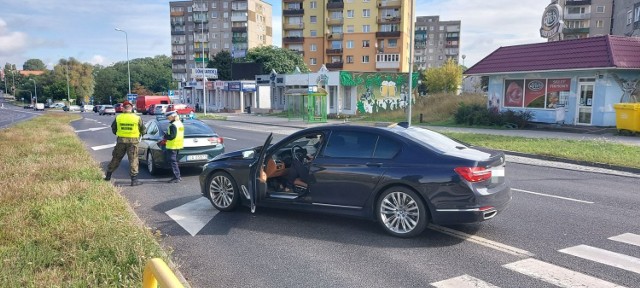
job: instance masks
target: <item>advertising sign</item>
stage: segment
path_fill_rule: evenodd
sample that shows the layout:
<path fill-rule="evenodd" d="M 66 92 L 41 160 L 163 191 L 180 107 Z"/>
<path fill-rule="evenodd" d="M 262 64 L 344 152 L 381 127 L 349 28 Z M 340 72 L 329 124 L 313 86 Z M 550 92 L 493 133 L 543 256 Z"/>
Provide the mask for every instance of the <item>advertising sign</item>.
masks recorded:
<path fill-rule="evenodd" d="M 227 90 L 230 91 L 240 91 L 241 89 L 241 83 L 239 82 L 228 82 L 228 85 Z"/>
<path fill-rule="evenodd" d="M 544 38 L 551 38 L 555 36 L 560 32 L 564 25 L 563 22 L 562 7 L 558 4 L 549 4 L 545 9 L 543 14 L 540 32 L 540 36 Z"/>
<path fill-rule="evenodd" d="M 192 72 L 191 73 L 192 77 L 193 77 L 197 79 L 201 79 L 203 75 L 203 72 L 206 77 L 206 78 L 217 79 L 218 77 L 218 72 L 216 68 L 191 68 Z"/>
<path fill-rule="evenodd" d="M 256 85 L 253 83 L 242 83 L 242 91 L 245 92 L 255 92 L 256 90 Z"/>
<path fill-rule="evenodd" d="M 544 108 L 544 99 L 546 87 L 546 79 L 527 79 L 525 87 L 526 87 L 525 92 L 524 106 L 531 108 Z"/>
<path fill-rule="evenodd" d="M 505 80 L 505 86 L 504 107 L 523 107 L 523 95 L 524 89 L 523 91 L 524 80 Z"/>
<path fill-rule="evenodd" d="M 223 89 L 224 87 L 224 82 L 222 81 L 216 81 L 212 82 L 214 83 L 214 88 L 217 89 Z"/>

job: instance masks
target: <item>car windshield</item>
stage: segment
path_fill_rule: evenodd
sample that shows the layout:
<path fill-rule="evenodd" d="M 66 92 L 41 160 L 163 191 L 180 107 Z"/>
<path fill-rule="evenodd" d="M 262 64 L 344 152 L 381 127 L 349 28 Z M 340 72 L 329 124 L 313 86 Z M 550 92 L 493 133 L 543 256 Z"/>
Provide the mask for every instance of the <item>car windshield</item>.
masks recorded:
<path fill-rule="evenodd" d="M 210 137 L 217 136 L 215 132 L 212 128 L 200 121 L 184 120 L 186 121 L 182 121 L 185 128 L 185 136 L 193 136 Z M 168 120 L 158 121 L 161 131 L 167 131 L 169 124 Z"/>

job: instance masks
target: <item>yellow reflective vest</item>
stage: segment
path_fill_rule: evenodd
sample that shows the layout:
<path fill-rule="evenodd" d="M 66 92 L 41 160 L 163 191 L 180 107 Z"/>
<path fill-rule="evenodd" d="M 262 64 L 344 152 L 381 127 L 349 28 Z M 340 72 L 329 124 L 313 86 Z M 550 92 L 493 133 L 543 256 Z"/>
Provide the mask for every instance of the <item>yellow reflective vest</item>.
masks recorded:
<path fill-rule="evenodd" d="M 178 120 L 177 120 L 172 123 L 176 128 L 177 133 L 175 138 L 172 140 L 167 140 L 166 145 L 166 149 L 177 150 L 182 149 L 184 146 L 184 127 L 182 122 Z M 171 130 L 170 129 L 166 132 L 170 135 Z"/>
<path fill-rule="evenodd" d="M 140 132 L 138 126 L 141 117 L 133 113 L 123 113 L 116 116 L 116 121 L 117 129 L 116 134 L 118 137 L 131 138 L 140 138 Z"/>

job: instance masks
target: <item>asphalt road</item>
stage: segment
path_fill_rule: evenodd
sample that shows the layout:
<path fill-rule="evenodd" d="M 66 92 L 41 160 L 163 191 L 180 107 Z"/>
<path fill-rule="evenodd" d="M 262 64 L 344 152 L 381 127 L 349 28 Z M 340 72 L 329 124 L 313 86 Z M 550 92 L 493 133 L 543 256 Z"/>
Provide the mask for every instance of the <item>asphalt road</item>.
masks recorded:
<path fill-rule="evenodd" d="M 184 181 L 178 184 L 167 184 L 172 174 L 167 171 L 156 177 L 150 176 L 142 166 L 139 176 L 146 185 L 129 187 L 128 164 L 126 158 L 114 175 L 115 181 L 138 215 L 147 226 L 163 235 L 162 244 L 170 251 L 180 271 L 193 287 L 460 287 L 533 287 L 611 287 L 615 284 L 628 287 L 637 287 L 640 276 L 640 188 L 640 178 L 562 168 L 514 163 L 508 165 L 507 176 L 514 190 L 511 206 L 490 221 L 475 225 L 433 226 L 421 236 L 413 239 L 400 239 L 389 236 L 375 223 L 364 220 L 260 208 L 252 215 L 247 208 L 231 213 L 218 212 L 201 196 L 197 182 L 200 169 L 183 169 Z M 108 163 L 115 138 L 108 127 L 114 117 L 83 112 L 84 119 L 71 123 L 94 157 L 104 167 Z M 275 132 L 275 142 L 291 132 L 292 128 L 267 127 L 263 125 L 206 120 L 225 139 L 226 151 L 261 145 L 269 132 Z M 191 224 L 175 221 L 180 218 L 192 219 Z"/>
<path fill-rule="evenodd" d="M 32 109 L 25 109 L 22 107 L 14 106 L 0 98 L 0 129 L 4 129 L 16 124 L 30 119 L 44 113 L 43 111 L 35 111 Z"/>

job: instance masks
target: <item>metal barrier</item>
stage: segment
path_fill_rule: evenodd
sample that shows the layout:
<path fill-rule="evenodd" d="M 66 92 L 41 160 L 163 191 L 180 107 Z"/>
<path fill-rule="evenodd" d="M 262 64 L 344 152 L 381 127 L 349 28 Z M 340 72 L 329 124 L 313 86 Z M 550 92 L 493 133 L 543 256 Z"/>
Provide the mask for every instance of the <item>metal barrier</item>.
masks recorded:
<path fill-rule="evenodd" d="M 175 275 L 162 259 L 158 258 L 153 258 L 147 262 L 143 273 L 143 277 L 142 288 L 157 288 L 159 284 L 161 287 L 178 288 L 185 288 L 180 282 Z"/>

